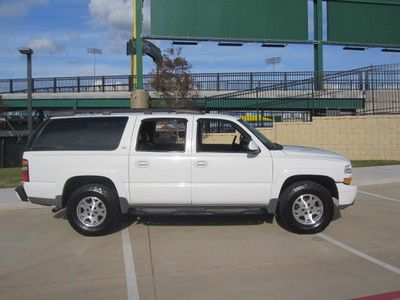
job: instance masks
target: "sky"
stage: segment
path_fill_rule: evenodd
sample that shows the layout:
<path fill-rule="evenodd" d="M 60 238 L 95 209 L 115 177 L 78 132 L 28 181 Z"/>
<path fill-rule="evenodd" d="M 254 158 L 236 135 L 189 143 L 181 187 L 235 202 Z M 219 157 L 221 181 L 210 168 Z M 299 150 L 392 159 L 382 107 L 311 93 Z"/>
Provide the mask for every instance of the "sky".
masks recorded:
<path fill-rule="evenodd" d="M 33 77 L 76 76 L 93 75 L 93 55 L 87 53 L 87 48 L 102 48 L 102 55 L 96 56 L 96 75 L 111 75 L 128 74 L 130 69 L 130 58 L 125 54 L 126 42 L 131 35 L 132 21 L 132 7 L 131 0 L 0 0 L 0 79 L 26 77 L 26 58 L 16 50 L 20 47 L 27 46 L 34 49 L 33 62 Z M 195 46 L 183 46 L 183 55 L 192 64 L 192 72 L 245 72 L 272 71 L 272 67 L 265 65 L 265 58 L 281 56 L 283 62 L 276 67 L 276 71 L 313 71 L 313 47 L 309 45 L 289 45 L 284 48 L 261 48 L 260 44 L 248 43 L 241 47 L 219 47 L 216 42 L 202 42 Z M 368 49 L 362 52 L 346 51 L 337 46 L 324 46 L 324 62 L 325 70 L 345 70 L 365 66 L 400 62 L 400 53 L 383 53 L 378 49 Z M 154 67 L 152 60 L 146 56 L 144 60 L 144 72 L 148 74 Z M 163 51 L 172 45 L 170 41 L 154 41 Z M 147 0 L 145 0 L 145 16 L 149 10 Z"/>

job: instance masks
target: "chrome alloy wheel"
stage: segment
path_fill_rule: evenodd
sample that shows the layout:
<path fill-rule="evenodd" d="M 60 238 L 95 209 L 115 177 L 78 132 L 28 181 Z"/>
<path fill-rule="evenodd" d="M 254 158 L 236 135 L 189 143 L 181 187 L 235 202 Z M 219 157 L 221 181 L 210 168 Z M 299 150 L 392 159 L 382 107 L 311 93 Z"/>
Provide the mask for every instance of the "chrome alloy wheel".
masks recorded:
<path fill-rule="evenodd" d="M 305 194 L 298 197 L 294 202 L 292 208 L 292 214 L 296 221 L 303 225 L 313 225 L 317 223 L 321 218 L 323 216 L 324 208 L 322 201 L 316 196 L 311 194 Z"/>
<path fill-rule="evenodd" d="M 103 223 L 105 219 L 107 214 L 107 210 L 105 205 L 100 199 L 96 197 L 91 196 L 83 198 L 78 204 L 76 211 L 77 216 L 79 221 L 88 227 L 92 227 L 97 226 Z"/>

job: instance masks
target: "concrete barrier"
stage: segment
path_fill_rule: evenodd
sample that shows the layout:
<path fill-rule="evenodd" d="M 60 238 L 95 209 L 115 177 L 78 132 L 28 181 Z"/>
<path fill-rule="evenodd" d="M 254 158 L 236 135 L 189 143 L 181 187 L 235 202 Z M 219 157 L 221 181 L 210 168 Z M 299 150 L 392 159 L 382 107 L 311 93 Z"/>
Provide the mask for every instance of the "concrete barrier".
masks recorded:
<path fill-rule="evenodd" d="M 341 154 L 352 160 L 400 160 L 400 115 L 381 115 L 377 116 L 358 116 L 336 117 L 315 117 L 312 122 L 306 123 L 274 123 L 274 128 L 259 128 L 260 131 L 271 140 L 281 144 L 296 145 L 301 145 L 321 148 L 333 151 Z"/>

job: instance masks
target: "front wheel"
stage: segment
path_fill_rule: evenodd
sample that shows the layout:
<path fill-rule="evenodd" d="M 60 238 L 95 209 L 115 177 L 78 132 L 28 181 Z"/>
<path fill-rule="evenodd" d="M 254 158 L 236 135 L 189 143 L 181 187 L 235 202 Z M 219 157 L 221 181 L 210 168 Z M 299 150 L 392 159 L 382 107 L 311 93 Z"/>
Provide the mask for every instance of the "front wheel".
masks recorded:
<path fill-rule="evenodd" d="M 92 236 L 104 234 L 117 225 L 120 217 L 120 210 L 118 196 L 115 190 L 107 186 L 99 184 L 88 184 L 79 188 L 72 193 L 68 202 L 66 211 L 67 213 L 67 218 L 71 226 L 78 232 L 84 235 Z"/>
<path fill-rule="evenodd" d="M 287 228 L 295 233 L 308 234 L 314 234 L 323 231 L 330 223 L 333 217 L 334 205 L 330 193 L 321 185 L 317 183 L 309 181 L 301 181 L 293 184 L 286 188 L 280 197 L 277 213 L 278 217 Z"/>

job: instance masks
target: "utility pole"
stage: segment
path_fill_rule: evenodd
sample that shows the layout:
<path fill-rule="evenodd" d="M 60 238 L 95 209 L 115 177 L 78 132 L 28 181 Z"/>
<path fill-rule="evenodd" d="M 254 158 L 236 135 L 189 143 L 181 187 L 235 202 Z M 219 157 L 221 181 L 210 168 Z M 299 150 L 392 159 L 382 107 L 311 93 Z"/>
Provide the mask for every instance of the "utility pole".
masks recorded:
<path fill-rule="evenodd" d="M 135 61 L 137 85 L 137 90 L 143 90 L 143 37 L 142 30 L 143 16 L 142 12 L 143 8 L 143 0 L 133 0 L 134 2 L 134 25 L 135 29 L 134 30 L 134 37 L 136 40 L 136 59 Z"/>
<path fill-rule="evenodd" d="M 131 74 L 132 82 L 130 102 L 131 108 L 149 108 L 149 96 L 148 92 L 144 91 L 143 76 L 143 37 L 142 30 L 143 16 L 142 12 L 143 8 L 143 0 L 133 0 L 133 25 L 132 40 L 134 49 L 131 53 Z"/>
<path fill-rule="evenodd" d="M 323 11 L 322 0 L 314 0 L 314 59 L 314 66 L 315 90 L 323 90 Z"/>
<path fill-rule="evenodd" d="M 25 48 L 20 48 L 18 49 L 20 53 L 26 55 L 27 57 L 27 108 L 28 134 L 28 138 L 31 138 L 32 134 L 33 125 L 32 118 L 32 94 L 33 90 L 32 81 L 32 58 L 33 50 L 30 48 Z"/>

